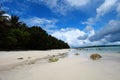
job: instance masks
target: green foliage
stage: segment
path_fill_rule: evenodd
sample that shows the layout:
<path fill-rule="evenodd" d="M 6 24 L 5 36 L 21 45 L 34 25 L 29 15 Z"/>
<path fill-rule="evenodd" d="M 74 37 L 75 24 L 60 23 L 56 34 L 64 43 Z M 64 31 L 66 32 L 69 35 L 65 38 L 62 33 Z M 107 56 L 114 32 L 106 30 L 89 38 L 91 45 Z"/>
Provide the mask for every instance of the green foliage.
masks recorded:
<path fill-rule="evenodd" d="M 8 47 L 11 49 L 12 49 L 16 46 L 17 42 L 17 39 L 13 37 L 9 36 L 10 37 L 6 37 L 4 43 L 5 45 L 3 46 Z"/>
<path fill-rule="evenodd" d="M 17 16 L 12 15 L 10 19 L 9 20 L 12 28 L 15 28 L 20 27 L 22 22 L 19 21 L 19 17 Z"/>
<path fill-rule="evenodd" d="M 38 26 L 34 26 L 30 27 L 20 21 L 19 22 L 19 17 L 17 16 L 11 16 L 11 18 L 9 19 L 6 17 L 2 16 L 4 13 L 4 11 L 0 10 L 0 49 L 3 50 L 10 50 L 23 49 L 21 50 L 25 49 L 30 50 L 28 49 L 33 50 L 39 50 L 54 49 L 58 49 L 69 48 L 69 45 L 61 40 L 59 40 L 54 37 L 51 37 L 53 36 L 47 34 L 47 32 L 40 27 Z"/>

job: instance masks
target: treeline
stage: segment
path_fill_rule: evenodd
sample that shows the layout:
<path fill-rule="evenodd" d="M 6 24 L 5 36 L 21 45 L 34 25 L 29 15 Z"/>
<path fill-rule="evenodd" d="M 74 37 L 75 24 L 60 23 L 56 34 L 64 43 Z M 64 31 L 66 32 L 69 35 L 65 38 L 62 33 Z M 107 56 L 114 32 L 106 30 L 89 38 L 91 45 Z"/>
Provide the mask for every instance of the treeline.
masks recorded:
<path fill-rule="evenodd" d="M 6 12 L 0 9 L 0 50 L 41 50 L 54 49 L 58 49 L 69 48 L 69 45 L 61 40 L 59 40 L 54 37 L 51 37 L 53 36 L 47 34 L 47 32 L 40 27 L 38 26 L 31 26 L 31 27 L 26 25 L 25 23 L 19 21 L 19 17 L 17 16 L 11 16 L 11 18 L 7 17 L 9 16 L 4 16 L 5 13 Z"/>

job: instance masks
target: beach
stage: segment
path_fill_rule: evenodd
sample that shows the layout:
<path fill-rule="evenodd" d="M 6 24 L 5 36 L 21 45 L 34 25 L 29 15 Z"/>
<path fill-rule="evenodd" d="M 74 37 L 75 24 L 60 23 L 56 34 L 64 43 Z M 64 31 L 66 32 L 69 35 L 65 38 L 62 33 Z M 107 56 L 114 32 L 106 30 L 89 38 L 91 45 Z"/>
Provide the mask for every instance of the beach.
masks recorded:
<path fill-rule="evenodd" d="M 116 52 L 115 54 L 115 52 L 111 54 L 112 53 L 104 53 L 104 54 L 99 52 L 99 50 L 93 52 L 88 50 L 84 50 L 68 49 L 61 49 L 59 50 L 38 51 L 8 51 L 10 52 L 2 51 L 0 53 L 0 80 L 120 80 L 120 75 L 119 77 L 120 71 L 120 54 Z M 90 58 L 90 54 L 97 52 L 101 54 L 99 55 L 102 55 L 102 59 L 98 60 L 91 60 Z M 55 56 L 59 57 L 59 60 L 56 62 L 50 62 L 48 61 L 51 56 Z M 63 54 L 66 56 L 61 56 L 61 54 Z M 75 55 L 77 53 L 80 55 Z"/>

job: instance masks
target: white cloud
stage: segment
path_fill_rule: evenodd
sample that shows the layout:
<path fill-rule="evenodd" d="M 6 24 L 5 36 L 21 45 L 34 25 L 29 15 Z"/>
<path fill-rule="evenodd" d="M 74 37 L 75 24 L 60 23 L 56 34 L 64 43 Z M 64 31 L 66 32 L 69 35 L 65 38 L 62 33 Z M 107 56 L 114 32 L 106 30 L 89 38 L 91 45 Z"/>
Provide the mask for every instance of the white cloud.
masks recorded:
<path fill-rule="evenodd" d="M 95 18 L 88 18 L 87 21 L 82 22 L 82 24 L 88 24 L 86 25 L 90 26 L 94 25 L 96 21 Z"/>
<path fill-rule="evenodd" d="M 58 20 L 56 19 L 49 19 L 36 17 L 31 17 L 33 18 L 23 19 L 24 22 L 28 23 L 29 26 L 39 26 L 45 29 L 46 30 L 50 29 L 51 28 L 55 28 L 56 27 L 55 24 L 56 24 Z"/>
<path fill-rule="evenodd" d="M 8 16 L 6 17 L 10 18 L 12 17 L 8 14 L 3 14 L 3 16 Z"/>
<path fill-rule="evenodd" d="M 65 28 L 67 29 L 63 29 L 53 32 L 51 35 L 66 42 L 72 47 L 75 46 L 73 47 L 86 46 L 91 44 L 91 43 L 88 38 L 93 35 L 94 35 L 94 30 L 89 31 L 89 33 L 82 31 L 78 29 L 72 28 Z"/>
<path fill-rule="evenodd" d="M 66 5 L 65 7 L 62 2 L 59 2 L 58 4 L 58 0 L 38 0 L 40 1 L 44 3 L 44 4 L 48 6 L 48 8 L 49 8 L 54 12 L 61 12 L 61 14 L 64 14 L 66 11 L 66 7 L 65 9 Z"/>
<path fill-rule="evenodd" d="M 93 27 L 91 26 L 86 26 L 84 30 L 87 31 L 92 31 L 93 29 Z"/>
<path fill-rule="evenodd" d="M 84 32 L 77 29 L 67 28 L 66 29 L 62 29 L 59 31 L 54 32 L 52 35 L 53 36 L 66 42 L 71 46 L 76 46 L 80 44 L 82 42 L 79 42 L 77 38 L 80 36 L 83 36 L 85 33 Z"/>
<path fill-rule="evenodd" d="M 79 7 L 87 5 L 90 1 L 91 0 L 67 0 L 67 2 L 68 2 L 70 6 L 75 7 Z"/>
<path fill-rule="evenodd" d="M 44 4 L 45 5 L 54 12 L 57 13 L 64 15 L 67 15 L 65 14 L 72 10 L 76 9 L 80 9 L 82 7 L 87 5 L 90 1 L 91 0 L 26 0 L 32 2 L 39 4 Z"/>
<path fill-rule="evenodd" d="M 109 42 L 113 42 L 120 41 L 120 36 L 119 38 L 120 32 L 120 28 L 119 24 L 120 26 L 120 21 L 118 20 L 110 20 L 108 24 L 95 33 L 95 35 L 91 36 L 89 39 L 92 41 L 98 41 L 102 39 L 104 39 L 108 41 Z"/>
<path fill-rule="evenodd" d="M 65 15 L 67 11 L 69 11 L 70 8 L 68 6 L 65 2 L 67 1 L 63 0 L 26 0 L 28 1 L 42 5 L 40 4 L 42 4 L 46 5 L 48 8 L 52 10 L 52 12 L 57 13 L 61 13 L 59 14 Z"/>
<path fill-rule="evenodd" d="M 117 1 L 118 0 L 105 0 L 105 1 L 101 6 L 96 9 L 97 13 L 97 16 L 96 17 L 98 18 L 102 16 L 103 16 L 109 12 L 113 9 L 114 6 L 115 8 L 115 5 Z"/>
<path fill-rule="evenodd" d="M 101 36 L 96 34 L 94 29 L 92 28 L 94 27 L 88 26 L 87 25 L 83 31 L 78 29 L 72 28 L 67 28 L 55 31 L 51 34 L 53 36 L 66 42 L 72 47 L 86 46 L 99 45 L 106 45 L 104 44 L 109 45 L 116 44 L 120 43 L 119 41 L 114 42 L 110 42 L 106 39 L 107 38 L 107 35 L 106 37 L 105 35 L 106 38 L 99 39 L 99 40 L 92 41 L 88 39 L 95 35 L 97 35 L 96 39 L 98 37 L 99 37 Z M 118 27 L 115 28 L 116 30 L 114 30 L 114 25 L 115 26 L 118 25 L 118 22 L 113 20 L 112 19 L 109 23 L 109 25 L 112 25 L 113 27 L 110 26 L 111 28 L 110 27 L 110 31 L 112 28 L 113 31 L 112 32 L 116 31 L 118 29 Z M 106 34 L 109 30 L 107 30 L 109 27 L 106 29 L 105 28 Z M 103 32 L 105 30 L 103 30 L 101 31 L 99 32 L 101 33 L 105 33 Z M 114 37 L 115 39 L 114 40 L 116 40 L 116 37 Z M 109 39 L 113 40 L 113 39 L 109 38 Z"/>
<path fill-rule="evenodd" d="M 118 2 L 120 1 L 117 0 L 104 0 L 104 1 L 100 6 L 96 8 L 96 15 L 93 17 L 88 18 L 86 21 L 82 22 L 82 24 L 87 24 L 85 25 L 91 26 L 95 25 L 97 21 L 98 22 L 101 21 L 102 17 L 111 12 L 115 10 L 119 13 L 117 14 L 120 15 L 120 6 Z"/>

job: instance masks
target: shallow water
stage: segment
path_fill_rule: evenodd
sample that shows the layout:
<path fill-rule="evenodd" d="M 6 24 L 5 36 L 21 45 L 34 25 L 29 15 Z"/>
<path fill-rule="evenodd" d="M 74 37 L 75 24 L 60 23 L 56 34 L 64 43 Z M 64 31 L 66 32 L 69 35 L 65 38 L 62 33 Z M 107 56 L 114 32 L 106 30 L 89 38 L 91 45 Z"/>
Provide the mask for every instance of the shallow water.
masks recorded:
<path fill-rule="evenodd" d="M 69 52 L 69 54 L 70 52 L 69 57 L 73 57 L 71 56 L 75 54 L 75 53 L 79 53 L 81 55 L 79 56 L 85 57 L 89 57 L 91 54 L 96 53 L 97 53 L 104 56 L 103 57 L 102 59 L 113 59 L 114 58 L 118 60 L 120 59 L 120 46 L 112 46 L 114 47 L 110 46 L 112 47 L 97 47 L 87 48 L 73 49 Z"/>

